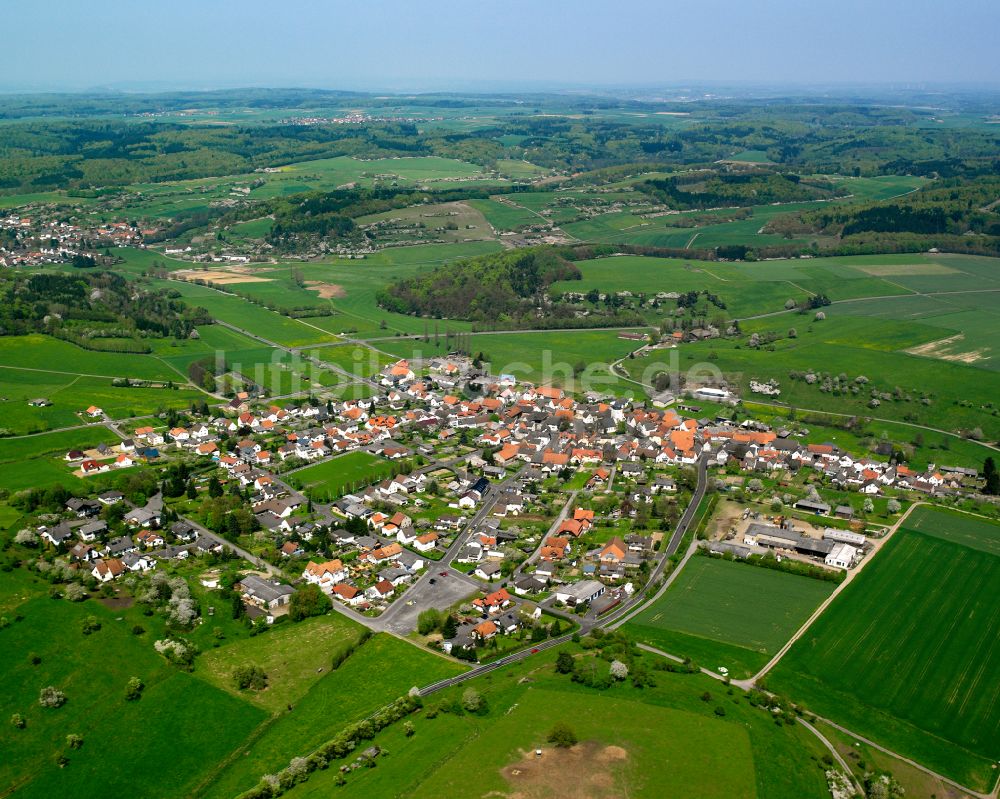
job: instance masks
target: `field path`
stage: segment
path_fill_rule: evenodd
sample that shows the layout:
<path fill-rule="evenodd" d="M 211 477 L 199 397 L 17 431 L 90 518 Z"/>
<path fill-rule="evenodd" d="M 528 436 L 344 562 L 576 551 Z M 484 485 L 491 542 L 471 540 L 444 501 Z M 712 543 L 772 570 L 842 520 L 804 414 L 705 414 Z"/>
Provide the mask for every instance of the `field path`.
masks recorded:
<path fill-rule="evenodd" d="M 750 679 L 732 682 L 747 690 L 774 668 L 797 640 L 802 637 L 816 620 L 845 588 L 851 583 L 867 564 L 871 562 L 885 544 L 895 533 L 909 516 L 915 508 L 928 504 L 923 502 L 916 502 L 907 509 L 882 538 L 873 540 L 873 550 L 861 563 L 857 568 L 848 571 L 847 576 L 819 606 L 807 620 L 761 670 Z"/>

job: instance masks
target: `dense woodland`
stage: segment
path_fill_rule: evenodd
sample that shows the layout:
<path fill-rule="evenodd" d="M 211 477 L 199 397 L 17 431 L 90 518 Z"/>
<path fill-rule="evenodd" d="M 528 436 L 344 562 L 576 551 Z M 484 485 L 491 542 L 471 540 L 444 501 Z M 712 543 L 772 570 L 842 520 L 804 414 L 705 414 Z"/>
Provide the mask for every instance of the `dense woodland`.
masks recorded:
<path fill-rule="evenodd" d="M 714 170 L 692 172 L 663 179 L 652 179 L 638 182 L 635 187 L 661 203 L 678 210 L 715 208 L 817 200 L 847 195 L 847 190 L 821 181 L 803 180 L 799 175 L 759 169 L 733 174 L 720 173 Z"/>
<path fill-rule="evenodd" d="M 578 280 L 581 276 L 576 266 L 552 248 L 530 248 L 505 252 L 449 263 L 393 285 L 378 295 L 378 302 L 389 310 L 439 318 L 454 318 L 480 321 L 501 322 L 530 314 L 542 300 L 542 295 L 551 284 L 560 280 Z"/>
<path fill-rule="evenodd" d="M 139 291 L 121 275 L 103 271 L 82 271 L 74 274 L 54 273 L 24 273 L 5 270 L 0 273 L 0 335 L 20 335 L 33 332 L 46 332 L 89 349 L 116 352 L 150 352 L 150 347 L 143 339 L 171 337 L 181 339 L 193 335 L 197 325 L 210 324 L 212 320 L 205 309 L 187 306 L 176 293 Z"/>

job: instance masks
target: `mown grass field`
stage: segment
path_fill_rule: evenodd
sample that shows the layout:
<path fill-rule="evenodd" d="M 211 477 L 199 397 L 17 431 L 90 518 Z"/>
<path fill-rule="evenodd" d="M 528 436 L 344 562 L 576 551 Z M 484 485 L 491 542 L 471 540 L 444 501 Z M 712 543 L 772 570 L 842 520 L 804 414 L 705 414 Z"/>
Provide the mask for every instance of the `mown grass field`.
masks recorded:
<path fill-rule="evenodd" d="M 904 526 L 790 651 L 767 678 L 769 687 L 803 702 L 814 711 L 973 788 L 988 791 L 996 776 L 990 766 L 1000 744 L 1000 716 L 995 712 L 1000 700 L 1000 605 L 996 588 L 1000 583 L 1000 557 L 959 543 L 975 528 L 976 537 L 989 539 L 992 548 L 1000 538 L 1000 526 L 972 519 L 958 524 L 956 533 L 925 534 L 917 528 L 949 530 L 954 523 L 954 515 L 925 510 Z"/>
<path fill-rule="evenodd" d="M 207 652 L 198 659 L 197 676 L 213 685 L 272 713 L 283 710 L 298 699 L 330 670 L 331 657 L 338 650 L 356 642 L 363 627 L 338 613 L 276 626 L 266 634 L 237 641 Z M 262 691 L 239 691 L 233 682 L 232 676 L 235 669 L 244 664 L 258 665 L 268 675 L 268 687 Z"/>
<path fill-rule="evenodd" d="M 188 797 L 201 779 L 222 760 L 267 716 L 263 711 L 168 665 L 153 649 L 151 635 L 136 637 L 130 632 L 131 622 L 118 619 L 122 614 L 95 601 L 73 604 L 39 595 L 17 608 L 24 618 L 0 631 L 0 673 L 4 686 L 0 702 L 4 723 L 0 728 L 0 785 L 5 790 L 16 786 L 18 796 L 33 797 L 69 796 L 103 798 L 111 793 L 139 797 Z M 37 702 L 40 689 L 50 684 L 63 690 L 68 700 L 58 709 L 41 708 Z M 147 685 L 141 699 L 133 703 L 124 700 L 125 684 L 136 675 Z M 80 632 L 83 618 L 93 615 L 101 621 L 101 630 L 86 637 Z M 85 742 L 80 750 L 68 750 L 64 739 L 73 732 L 82 735 Z M 8 722 L 12 713 L 22 713 L 28 724 L 21 731 Z M 69 764 L 60 769 L 55 758 L 63 752 L 69 757 Z M 31 652 L 42 658 L 39 666 L 32 665 L 29 659 Z"/>
<path fill-rule="evenodd" d="M 690 657 L 706 668 L 727 667 L 734 678 L 750 677 L 776 653 L 834 588 L 833 584 L 809 578 L 702 556 L 695 556 L 687 564 L 674 583 L 654 605 L 627 623 L 626 629 L 638 639 L 672 654 Z"/>
<path fill-rule="evenodd" d="M 286 766 L 291 758 L 306 754 L 333 737 L 348 724 L 365 718 L 378 709 L 408 692 L 411 687 L 425 685 L 462 672 L 464 667 L 448 659 L 419 649 L 411 644 L 385 634 L 379 634 L 362 645 L 335 671 L 327 671 L 305 694 L 292 703 L 293 710 L 280 713 L 259 737 L 226 766 L 200 794 L 207 799 L 229 799 L 254 786 L 265 773 L 273 773 Z"/>
<path fill-rule="evenodd" d="M 323 461 L 295 472 L 288 477 L 293 485 L 322 497 L 328 496 L 334 500 L 347 491 L 362 487 L 375 481 L 392 475 L 392 466 L 390 462 L 363 451 L 355 451 Z"/>
<path fill-rule="evenodd" d="M 674 675 L 655 671 L 655 685 L 639 689 L 625 682 L 602 692 L 581 686 L 552 671 L 555 652 L 545 652 L 425 699 L 425 708 L 448 706 L 469 686 L 483 693 L 490 709 L 485 716 L 439 712 L 431 719 L 425 711 L 409 717 L 415 733 L 407 738 L 400 722 L 381 733 L 374 742 L 391 752 L 375 768 L 351 772 L 345 786 L 335 787 L 336 769 L 316 772 L 289 793 L 291 799 L 328 796 L 334 792 L 350 797 L 389 796 L 503 796 L 547 797 L 567 795 L 565 786 L 575 786 L 583 796 L 638 796 L 759 797 L 765 799 L 817 799 L 828 795 L 819 759 L 824 750 L 802 727 L 775 726 L 735 694 L 727 695 L 722 685 L 702 675 Z M 566 721 L 584 744 L 581 752 L 565 758 L 551 753 L 545 739 L 554 723 Z M 623 748 L 625 760 L 602 759 L 605 746 Z M 532 752 L 535 746 L 547 750 L 538 772 Z M 598 784 L 591 793 L 583 787 L 598 771 Z M 711 691 L 712 702 L 701 701 L 704 691 Z M 566 650 L 579 655 L 581 648 L 567 645 Z M 724 708 L 725 717 L 715 715 L 716 705 Z"/>

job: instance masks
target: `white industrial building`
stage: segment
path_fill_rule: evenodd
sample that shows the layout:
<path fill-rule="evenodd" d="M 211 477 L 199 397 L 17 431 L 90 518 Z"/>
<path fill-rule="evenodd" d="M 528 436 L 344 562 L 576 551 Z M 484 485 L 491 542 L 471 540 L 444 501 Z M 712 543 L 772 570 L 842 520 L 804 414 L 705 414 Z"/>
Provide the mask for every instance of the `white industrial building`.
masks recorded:
<path fill-rule="evenodd" d="M 858 552 L 858 548 L 846 543 L 837 543 L 826 557 L 824 561 L 826 565 L 846 569 L 850 568 L 853 564 Z"/>

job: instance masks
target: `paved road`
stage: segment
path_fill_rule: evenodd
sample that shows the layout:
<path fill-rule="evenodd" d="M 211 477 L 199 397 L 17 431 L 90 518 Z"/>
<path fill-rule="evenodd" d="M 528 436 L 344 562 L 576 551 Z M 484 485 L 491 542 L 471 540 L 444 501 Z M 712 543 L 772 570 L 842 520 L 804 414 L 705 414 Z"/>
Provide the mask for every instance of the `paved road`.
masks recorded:
<path fill-rule="evenodd" d="M 378 628 L 404 634 L 410 632 L 412 628 L 403 631 L 401 619 L 412 620 L 415 627 L 416 616 L 427 607 L 438 606 L 437 594 L 454 594 L 456 585 L 466 586 L 466 595 L 485 586 L 464 573 L 451 568 L 453 561 L 482 521 L 488 516 L 499 499 L 506 495 L 506 489 L 513 486 L 518 476 L 512 474 L 499 483 L 494 484 L 462 532 L 458 534 L 443 556 L 439 561 L 429 561 L 429 568 L 406 592 L 405 599 L 394 602 L 377 620 L 365 620 L 378 622 Z M 415 604 L 411 606 L 405 603 L 412 599 Z M 430 601 L 420 602 L 421 598 L 425 599 Z M 440 576 L 443 571 L 447 576 Z"/>

